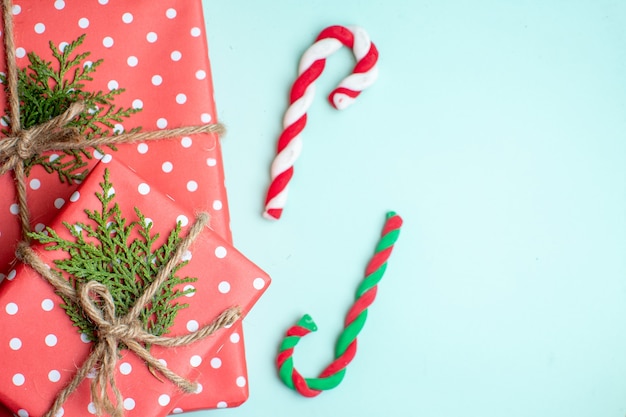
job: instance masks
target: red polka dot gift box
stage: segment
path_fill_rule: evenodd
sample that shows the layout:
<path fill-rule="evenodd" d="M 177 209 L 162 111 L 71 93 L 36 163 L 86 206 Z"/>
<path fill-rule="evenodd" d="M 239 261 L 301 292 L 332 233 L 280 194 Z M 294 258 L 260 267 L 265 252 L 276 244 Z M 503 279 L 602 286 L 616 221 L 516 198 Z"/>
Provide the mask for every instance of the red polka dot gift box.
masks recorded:
<path fill-rule="evenodd" d="M 89 65 L 103 59 L 86 90 L 109 92 L 124 89 L 115 99 L 116 106 L 141 110 L 124 121 L 116 122 L 112 129 L 119 133 L 141 126 L 143 132 L 214 122 L 216 117 L 201 2 L 194 0 L 187 1 L 163 0 L 156 3 L 148 0 L 59 0 L 53 1 L 15 0 L 13 10 L 17 65 L 24 69 L 29 63 L 28 54 L 34 52 L 46 60 L 53 61 L 49 43 L 62 50 L 73 40 L 85 35 L 79 51 L 91 53 L 81 65 Z M 104 165 L 119 160 L 148 181 L 150 188 L 174 199 L 178 205 L 191 211 L 200 210 L 209 212 L 211 228 L 229 242 L 231 238 L 220 145 L 217 134 L 199 134 L 161 141 L 117 145 L 117 152 L 105 147 L 102 152 L 93 152 L 84 169 L 89 171 L 100 160 Z M 195 357 L 193 363 L 203 379 L 214 386 L 195 395 L 185 397 L 171 410 L 175 413 L 200 409 L 238 406 L 248 398 L 248 390 L 242 326 L 237 322 L 217 353 L 209 358 Z M 41 165 L 35 165 L 29 173 L 27 183 L 28 200 L 32 230 L 42 230 L 69 205 L 77 203 L 77 183 L 61 182 L 56 174 L 47 172 Z M 11 265 L 20 233 L 14 186 L 11 174 L 4 174 L 0 179 L 0 281 L 15 278 Z M 60 156 L 58 152 L 49 152 L 43 155 L 51 162 Z M 20 416 L 27 415 L 25 410 L 17 410 Z M 0 54 L 0 61 L 4 68 L 4 54 Z M 4 103 L 4 90 L 0 88 L 0 96 Z M 0 406 L 0 417 L 6 414 Z"/>
<path fill-rule="evenodd" d="M 98 163 L 46 230 L 34 235 L 31 249 L 45 265 L 39 268 L 20 263 L 9 273 L 10 278 L 0 286 L 0 318 L 3 330 L 0 335 L 0 399 L 16 415 L 42 416 L 50 409 L 58 396 L 103 343 L 105 324 L 99 324 L 98 317 L 107 317 L 106 298 L 100 291 L 94 294 L 86 290 L 91 304 L 97 306 L 98 313 L 89 313 L 86 307 L 76 312 L 74 299 L 55 289 L 41 276 L 51 270 L 65 284 L 74 282 L 78 294 L 81 287 L 97 281 L 108 287 L 116 303 L 127 298 L 138 300 L 143 290 L 134 277 L 151 276 L 168 261 L 172 251 L 165 249 L 175 242 L 172 231 L 179 231 L 181 240 L 193 230 L 195 212 L 181 208 L 169 197 L 161 193 L 147 180 L 136 175 L 119 162 Z M 181 279 L 161 288 L 142 311 L 141 320 L 158 330 L 159 320 L 167 315 L 173 317 L 163 335 L 172 337 L 188 335 L 210 324 L 222 313 L 237 305 L 244 316 L 269 285 L 269 277 L 210 228 L 204 226 L 180 259 L 172 273 Z M 115 360 L 112 376 L 121 395 L 120 404 L 127 416 L 163 416 L 179 408 L 178 403 L 188 396 L 202 395 L 204 391 L 215 391 L 228 382 L 200 373 L 198 366 L 205 362 L 215 369 L 220 367 L 220 351 L 223 345 L 237 343 L 239 335 L 226 328 L 219 328 L 214 334 L 193 343 L 174 347 L 162 346 L 155 342 L 145 343 L 154 359 L 180 376 L 196 382 L 195 393 L 187 394 L 130 350 L 131 342 L 124 340 L 111 357 Z M 62 403 L 57 415 L 86 416 L 97 411 L 90 385 L 104 368 L 106 359 L 94 363 L 74 391 Z M 105 397 L 116 403 L 112 386 L 107 386 Z M 125 311 L 116 304 L 115 314 L 124 317 Z M 246 380 L 235 380 L 235 384 L 244 385 Z M 173 312 L 165 309 L 175 305 Z M 175 299 L 173 291 L 180 291 Z"/>
<path fill-rule="evenodd" d="M 201 1 L 164 0 L 157 2 L 146 0 L 77 0 L 37 1 L 15 0 L 13 8 L 15 30 L 17 66 L 25 69 L 29 64 L 28 53 L 35 52 L 44 59 L 54 62 L 49 42 L 61 50 L 83 34 L 84 40 L 77 53 L 90 52 L 81 65 L 90 65 L 101 58 L 102 62 L 91 75 L 93 80 L 85 83 L 85 90 L 108 92 L 119 89 L 126 90 L 113 98 L 116 107 L 141 110 L 120 122 L 114 121 L 112 131 L 125 132 L 140 126 L 143 132 L 216 122 L 216 116 Z M 211 226 L 219 234 L 230 240 L 228 208 L 224 185 L 223 168 L 219 141 L 216 134 L 200 134 L 159 141 L 117 145 L 117 152 L 103 146 L 104 153 L 94 152 L 92 159 L 82 158 L 88 165 L 79 171 L 88 169 L 99 160 L 106 162 L 112 158 L 121 160 L 141 175 L 149 178 L 164 194 L 172 196 L 182 205 L 208 211 L 211 215 Z M 45 226 L 71 198 L 76 187 L 60 181 L 57 173 L 48 173 L 41 165 L 34 165 L 28 177 L 28 198 L 35 228 Z M 11 175 L 5 175 L 0 178 L 0 247 L 13 246 L 20 234 Z M 9 251 L 0 251 L 0 265 L 5 265 L 14 258 Z M 58 159 L 62 152 L 50 152 L 45 155 L 51 160 Z M 5 103 L 4 89 L 0 89 L 0 102 Z M 0 61 L 5 68 L 4 54 L 0 54 Z"/>

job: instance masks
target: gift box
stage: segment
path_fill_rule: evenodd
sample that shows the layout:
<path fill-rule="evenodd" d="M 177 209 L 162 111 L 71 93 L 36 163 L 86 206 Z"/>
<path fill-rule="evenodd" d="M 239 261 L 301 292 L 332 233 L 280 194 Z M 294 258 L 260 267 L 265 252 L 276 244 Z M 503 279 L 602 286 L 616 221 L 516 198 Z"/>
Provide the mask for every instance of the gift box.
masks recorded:
<path fill-rule="evenodd" d="M 34 51 L 43 58 L 53 61 L 48 43 L 52 41 L 58 47 L 85 34 L 85 39 L 79 51 L 92 53 L 87 60 L 104 60 L 84 89 L 105 92 L 119 88 L 127 90 L 115 98 L 115 104 L 120 107 L 142 109 L 115 127 L 116 131 L 127 131 L 138 126 L 147 131 L 208 123 L 216 121 L 201 2 L 168 0 L 157 3 L 144 0 L 130 2 L 119 0 L 71 0 L 46 2 L 15 0 L 14 15 L 18 67 L 23 68 L 28 65 L 27 51 Z M 118 151 L 107 151 L 104 155 L 95 153 L 93 159 L 87 161 L 90 168 L 100 159 L 116 158 L 124 162 L 142 176 L 149 177 L 162 192 L 175 198 L 181 205 L 207 211 L 211 214 L 211 227 L 220 235 L 230 239 L 228 211 L 219 141 L 217 135 L 202 134 L 154 142 L 118 145 Z M 57 175 L 48 173 L 36 165 L 28 178 L 29 205 L 34 226 L 48 223 L 70 199 L 76 187 L 60 182 Z M 0 245 L 14 245 L 19 235 L 11 175 L 0 177 L 0 187 L 4 196 L 0 202 Z M 6 250 L 0 254 L 0 266 L 9 263 L 13 258 Z M 2 88 L 0 97 L 4 103 L 4 92 Z M 53 158 L 59 154 L 52 152 L 48 155 Z"/>
<path fill-rule="evenodd" d="M 0 288 L 0 312 L 3 329 L 0 339 L 0 399 L 12 412 L 38 416 L 43 415 L 50 407 L 59 391 L 71 380 L 92 349 L 92 343 L 79 332 L 61 306 L 64 302 L 41 276 L 27 265 L 18 264 Z M 258 299 L 269 283 L 269 277 L 207 226 L 183 258 L 189 262 L 176 273 L 181 276 L 198 277 L 197 281 L 185 286 L 186 291 L 193 286 L 195 291 L 180 298 L 190 306 L 179 310 L 168 336 L 184 335 L 209 323 L 227 308 L 238 305 L 244 315 Z M 153 231 L 161 234 L 154 248 L 163 243 L 179 221 L 183 232 L 192 225 L 194 212 L 181 208 L 171 199 L 152 188 L 150 182 L 134 174 L 119 162 L 97 164 L 77 192 L 79 197 L 64 206 L 59 215 L 49 226 L 64 240 L 76 240 L 69 232 L 76 224 L 91 225 L 84 209 L 101 210 L 102 204 L 95 195 L 100 191 L 105 169 L 109 172 L 115 198 L 122 214 L 128 221 L 150 222 Z M 168 414 L 185 394 L 168 380 L 155 377 L 141 359 L 128 350 L 122 350 L 116 366 L 116 382 L 124 396 L 124 407 L 129 416 L 160 416 Z M 212 336 L 188 346 L 172 348 L 152 346 L 151 353 L 175 372 L 192 380 L 200 377 L 199 364 L 214 361 L 224 343 L 232 343 L 232 333 L 227 329 L 220 329 Z M 87 378 L 63 406 L 66 415 L 87 415 L 94 412 L 89 391 L 89 381 Z M 33 249 L 46 263 L 54 268 L 54 259 L 68 259 L 68 253 L 59 250 L 47 251 L 42 244 L 34 242 Z M 197 394 L 217 389 L 223 383 L 216 379 L 202 379 Z M 135 206 L 143 212 L 145 219 L 134 213 Z"/>
<path fill-rule="evenodd" d="M 81 50 L 91 52 L 90 60 L 102 58 L 103 62 L 86 89 L 107 91 L 122 87 L 127 91 L 115 98 L 116 106 L 142 108 L 139 112 L 115 128 L 119 131 L 141 126 L 143 130 L 152 130 L 211 122 L 216 119 L 201 2 L 166 0 L 156 3 L 143 0 L 130 2 L 117 0 L 63 0 L 47 2 L 16 0 L 14 10 L 18 66 L 25 67 L 28 63 L 25 51 L 36 51 L 40 56 L 50 59 L 49 41 L 60 47 L 81 35 L 86 34 Z M 219 141 L 216 135 L 205 134 L 156 142 L 119 145 L 116 152 L 95 153 L 87 168 L 91 169 L 99 161 L 119 160 L 149 181 L 152 187 L 173 198 L 182 207 L 207 211 L 211 214 L 211 227 L 226 240 L 230 240 L 228 209 Z M 242 326 L 238 323 L 232 327 L 232 334 L 214 357 L 197 365 L 203 380 L 220 382 L 215 388 L 184 399 L 177 405 L 177 411 L 240 405 L 248 396 Z M 56 175 L 48 173 L 36 165 L 28 177 L 28 195 L 33 229 L 40 230 L 51 222 L 67 204 L 72 204 L 77 185 L 62 184 Z M 0 187 L 3 197 L 0 201 L 0 247 L 5 248 L 0 253 L 0 280 L 11 270 L 7 266 L 14 258 L 13 248 L 20 235 L 13 185 L 10 174 L 0 177 Z M 4 91 L 0 88 L 0 96 L 4 99 Z M 52 152 L 48 156 L 53 159 L 56 155 Z"/>

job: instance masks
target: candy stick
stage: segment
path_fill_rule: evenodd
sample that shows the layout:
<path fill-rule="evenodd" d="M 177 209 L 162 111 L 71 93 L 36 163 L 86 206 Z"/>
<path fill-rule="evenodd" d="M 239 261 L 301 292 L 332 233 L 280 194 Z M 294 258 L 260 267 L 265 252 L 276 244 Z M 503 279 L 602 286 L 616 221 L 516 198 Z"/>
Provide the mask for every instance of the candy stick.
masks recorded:
<path fill-rule="evenodd" d="M 379 241 L 374 254 L 367 266 L 364 278 L 356 292 L 355 301 L 346 316 L 343 330 L 339 337 L 335 347 L 335 360 L 325 368 L 317 378 L 304 378 L 295 368 L 293 362 L 293 355 L 294 349 L 302 337 L 317 330 L 316 324 L 308 314 L 303 316 L 299 321 L 286 332 L 286 336 L 282 341 L 276 361 L 280 378 L 284 384 L 306 397 L 313 397 L 319 395 L 322 391 L 334 388 L 343 380 L 347 366 L 355 356 L 357 347 L 357 336 L 364 326 L 368 312 L 368 308 L 376 297 L 378 283 L 382 278 L 387 266 L 387 262 L 399 235 L 402 219 L 395 212 L 389 212 Z"/>
<path fill-rule="evenodd" d="M 302 149 L 302 142 L 300 135 L 307 122 L 307 111 L 312 103 L 315 92 L 314 82 L 321 74 L 325 66 L 326 58 L 338 50 L 344 45 L 352 49 L 357 61 L 352 74 L 340 82 L 339 86 L 330 93 L 329 100 L 336 109 L 343 109 L 350 105 L 361 92 L 375 81 L 378 75 L 377 63 L 378 51 L 365 31 L 359 27 L 332 26 L 323 30 L 314 43 L 302 56 L 299 67 L 299 75 L 292 87 L 290 97 L 290 104 L 284 116 L 283 123 L 284 129 L 279 138 L 277 146 L 277 154 L 271 166 L 271 183 L 268 189 L 263 216 L 269 219 L 279 219 L 286 201 L 288 184 L 293 175 L 293 166 Z"/>

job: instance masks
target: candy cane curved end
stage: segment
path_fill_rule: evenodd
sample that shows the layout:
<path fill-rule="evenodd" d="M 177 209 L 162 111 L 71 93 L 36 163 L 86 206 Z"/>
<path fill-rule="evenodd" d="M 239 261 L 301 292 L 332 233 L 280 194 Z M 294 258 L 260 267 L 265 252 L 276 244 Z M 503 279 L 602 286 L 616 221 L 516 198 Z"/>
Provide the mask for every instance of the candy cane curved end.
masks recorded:
<path fill-rule="evenodd" d="M 317 378 L 305 378 L 296 369 L 293 362 L 293 352 L 295 347 L 303 337 L 310 333 L 317 331 L 318 327 L 310 315 L 306 314 L 299 319 L 297 323 L 288 329 L 281 345 L 276 361 L 279 377 L 286 386 L 294 390 L 304 397 L 314 397 L 322 393 L 322 391 L 334 388 L 342 381 L 345 374 L 345 365 L 331 374 L 321 375 Z"/>
<path fill-rule="evenodd" d="M 328 97 L 332 106 L 339 110 L 347 108 L 365 88 L 369 87 L 378 78 L 378 51 L 365 30 L 357 26 L 348 27 L 336 25 L 328 27 L 321 31 L 316 40 L 304 53 L 299 63 L 298 76 L 291 89 L 288 107 L 283 118 L 283 130 L 279 139 L 277 153 L 270 172 L 271 181 L 267 194 L 263 216 L 268 219 L 276 220 L 280 218 L 285 205 L 287 188 L 293 174 L 293 166 L 300 153 L 301 143 L 300 134 L 307 123 L 307 112 L 311 105 L 315 94 L 315 82 L 324 70 L 326 58 L 344 46 L 351 49 L 357 61 L 352 73 L 341 81 Z"/>

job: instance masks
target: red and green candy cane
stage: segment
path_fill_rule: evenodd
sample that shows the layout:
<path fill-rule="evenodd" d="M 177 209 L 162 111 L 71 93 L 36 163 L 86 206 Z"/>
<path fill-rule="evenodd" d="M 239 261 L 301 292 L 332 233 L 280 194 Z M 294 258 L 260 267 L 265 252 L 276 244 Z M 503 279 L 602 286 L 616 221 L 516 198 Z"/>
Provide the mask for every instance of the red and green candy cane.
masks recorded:
<path fill-rule="evenodd" d="M 368 314 L 368 308 L 373 302 L 377 293 L 378 283 L 382 278 L 386 269 L 388 260 L 399 234 L 403 219 L 394 212 L 389 212 L 374 254 L 367 266 L 364 277 L 356 292 L 355 301 L 346 316 L 343 329 L 337 341 L 335 348 L 335 360 L 326 367 L 317 378 L 305 378 L 294 368 L 293 357 L 294 349 L 302 337 L 317 330 L 316 324 L 308 314 L 304 315 L 297 323 L 288 330 L 280 346 L 276 362 L 281 380 L 289 387 L 305 397 L 313 397 L 319 395 L 322 391 L 334 388 L 342 381 L 345 375 L 347 365 L 355 358 L 357 347 L 357 336 L 363 328 Z"/>

